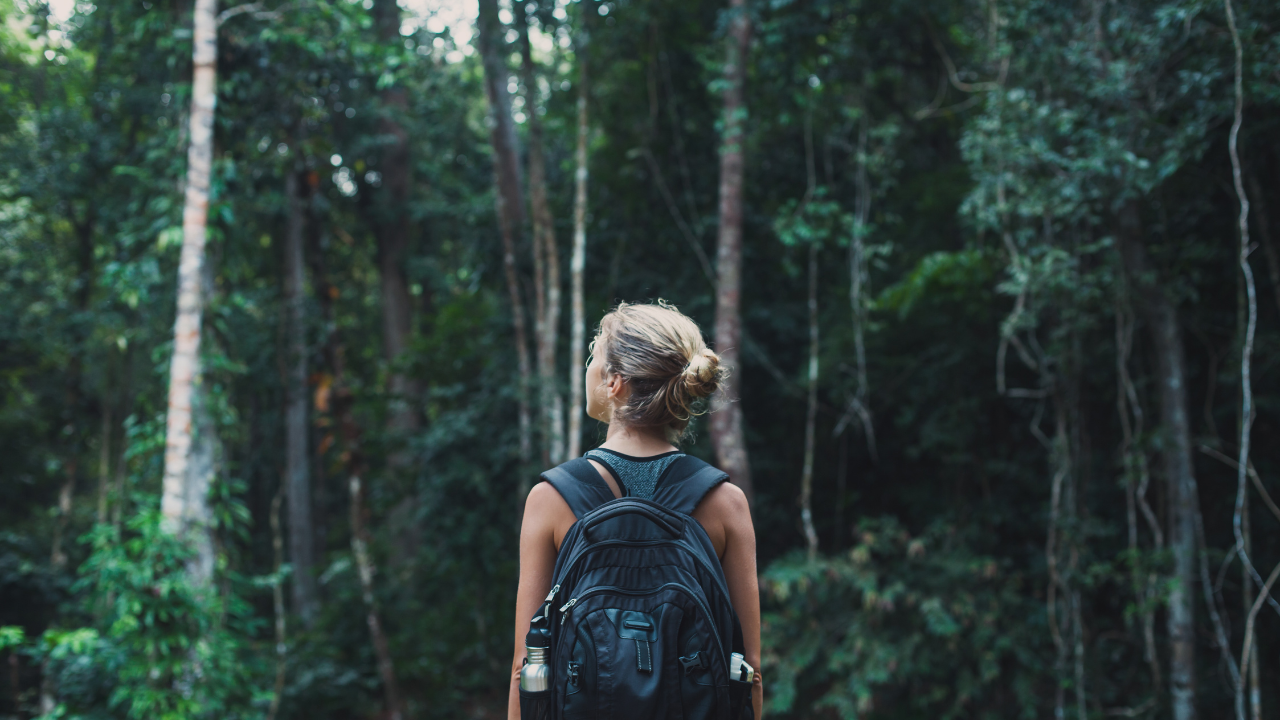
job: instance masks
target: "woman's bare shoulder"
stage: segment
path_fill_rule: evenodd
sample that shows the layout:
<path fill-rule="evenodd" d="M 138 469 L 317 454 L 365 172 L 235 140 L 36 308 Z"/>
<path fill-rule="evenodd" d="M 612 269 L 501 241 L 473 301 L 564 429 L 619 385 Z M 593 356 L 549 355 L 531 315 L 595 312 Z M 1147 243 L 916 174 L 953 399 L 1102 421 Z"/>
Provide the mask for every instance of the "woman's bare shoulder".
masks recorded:
<path fill-rule="evenodd" d="M 533 506 L 542 509 L 551 509 L 558 505 L 564 505 L 567 509 L 567 504 L 551 484 L 545 481 L 536 483 L 530 490 L 526 502 L 526 507 Z"/>
<path fill-rule="evenodd" d="M 550 483 L 544 481 L 536 484 L 530 489 L 525 505 L 525 513 L 526 519 L 535 518 L 546 521 L 556 519 L 566 514 L 572 516 L 572 511 L 561 495 Z"/>
<path fill-rule="evenodd" d="M 532 487 L 526 499 L 524 517 L 521 532 L 522 536 L 529 537 L 530 532 L 538 536 L 550 538 L 557 550 L 560 542 L 567 530 L 576 520 L 572 510 L 560 494 L 549 482 L 539 482 Z"/>
<path fill-rule="evenodd" d="M 706 495 L 698 506 L 696 514 L 704 518 L 717 520 L 726 526 L 731 526 L 739 523 L 744 520 L 750 522 L 750 509 L 744 492 L 737 486 L 729 482 L 722 482 L 710 491 Z"/>

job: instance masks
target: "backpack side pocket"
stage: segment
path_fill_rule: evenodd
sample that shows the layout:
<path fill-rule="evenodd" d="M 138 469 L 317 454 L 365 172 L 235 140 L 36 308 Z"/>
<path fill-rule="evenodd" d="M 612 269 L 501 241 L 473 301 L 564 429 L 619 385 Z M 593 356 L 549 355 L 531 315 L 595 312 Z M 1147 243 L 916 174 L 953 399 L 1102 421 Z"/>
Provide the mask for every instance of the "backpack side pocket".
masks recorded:
<path fill-rule="evenodd" d="M 729 695 L 730 699 L 730 720 L 754 720 L 754 714 L 751 694 L 753 683 L 730 679 Z"/>
<path fill-rule="evenodd" d="M 554 693 L 551 689 L 533 692 L 520 689 L 520 720 L 553 720 L 552 706 Z"/>

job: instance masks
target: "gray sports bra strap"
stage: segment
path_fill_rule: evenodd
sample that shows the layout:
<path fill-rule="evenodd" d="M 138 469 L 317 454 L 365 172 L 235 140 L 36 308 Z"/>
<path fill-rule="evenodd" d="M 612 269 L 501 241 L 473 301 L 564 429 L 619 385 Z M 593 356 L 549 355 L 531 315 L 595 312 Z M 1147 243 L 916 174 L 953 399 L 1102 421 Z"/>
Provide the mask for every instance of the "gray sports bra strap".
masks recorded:
<path fill-rule="evenodd" d="M 566 502 L 575 515 L 579 519 L 599 506 L 615 499 L 613 493 L 590 462 L 583 458 L 576 458 L 542 473 L 541 478 L 553 486 Z"/>
<path fill-rule="evenodd" d="M 715 487 L 729 479 L 726 473 L 692 456 L 685 456 L 673 464 L 666 473 L 654 494 L 653 501 L 668 509 L 688 515 L 692 514 L 703 498 Z"/>

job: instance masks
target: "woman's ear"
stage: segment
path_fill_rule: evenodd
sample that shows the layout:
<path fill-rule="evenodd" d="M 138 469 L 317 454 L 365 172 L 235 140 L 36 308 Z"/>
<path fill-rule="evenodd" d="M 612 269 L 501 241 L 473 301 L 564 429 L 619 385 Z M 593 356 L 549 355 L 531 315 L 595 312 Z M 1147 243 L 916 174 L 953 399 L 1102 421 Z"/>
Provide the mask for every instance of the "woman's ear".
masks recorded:
<path fill-rule="evenodd" d="M 605 382 L 606 394 L 606 398 L 610 401 L 617 401 L 623 399 L 623 394 L 625 390 L 625 385 L 624 380 L 620 374 L 615 372 L 609 375 Z"/>

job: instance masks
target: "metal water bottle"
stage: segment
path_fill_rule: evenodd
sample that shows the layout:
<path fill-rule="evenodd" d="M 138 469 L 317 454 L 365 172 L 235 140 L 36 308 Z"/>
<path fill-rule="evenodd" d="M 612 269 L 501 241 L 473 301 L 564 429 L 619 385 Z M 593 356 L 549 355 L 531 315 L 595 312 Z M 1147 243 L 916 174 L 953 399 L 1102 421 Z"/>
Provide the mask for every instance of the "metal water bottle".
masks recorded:
<path fill-rule="evenodd" d="M 526 636 L 526 648 L 527 654 L 526 663 L 521 671 L 520 682 L 520 689 L 527 692 L 537 692 L 550 690 L 551 669 L 549 665 L 550 645 L 550 635 L 545 615 L 532 619 L 530 630 Z"/>

